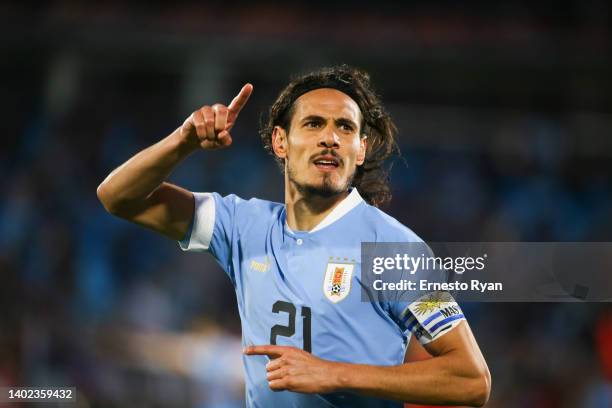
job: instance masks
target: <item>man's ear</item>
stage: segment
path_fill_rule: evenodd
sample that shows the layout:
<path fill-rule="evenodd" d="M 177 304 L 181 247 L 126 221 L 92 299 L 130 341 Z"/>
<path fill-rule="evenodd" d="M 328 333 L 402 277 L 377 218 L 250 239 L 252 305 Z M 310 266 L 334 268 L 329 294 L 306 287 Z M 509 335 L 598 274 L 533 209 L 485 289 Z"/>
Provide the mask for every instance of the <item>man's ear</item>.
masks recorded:
<path fill-rule="evenodd" d="M 367 148 L 367 136 L 363 135 L 365 136 L 360 137 L 360 146 L 359 151 L 357 157 L 356 163 L 358 166 L 363 164 L 365 160 Z"/>
<path fill-rule="evenodd" d="M 285 130 L 279 126 L 275 126 L 272 133 L 272 147 L 274 152 L 276 156 L 282 159 L 285 159 L 287 154 L 287 135 Z"/>

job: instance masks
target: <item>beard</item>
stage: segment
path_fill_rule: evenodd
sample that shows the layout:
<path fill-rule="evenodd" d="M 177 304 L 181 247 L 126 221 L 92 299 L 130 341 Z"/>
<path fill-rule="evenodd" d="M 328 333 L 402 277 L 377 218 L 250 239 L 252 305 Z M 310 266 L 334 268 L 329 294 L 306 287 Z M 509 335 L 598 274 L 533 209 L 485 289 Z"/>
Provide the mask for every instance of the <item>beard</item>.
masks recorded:
<path fill-rule="evenodd" d="M 296 173 L 288 161 L 287 166 L 287 174 L 289 180 L 304 197 L 309 197 L 330 198 L 348 191 L 348 190 L 351 185 L 356 172 L 355 171 L 348 177 L 344 183 L 336 183 L 333 181 L 332 174 L 327 173 L 323 175 L 322 181 L 315 183 L 306 183 L 300 182 L 296 176 Z"/>

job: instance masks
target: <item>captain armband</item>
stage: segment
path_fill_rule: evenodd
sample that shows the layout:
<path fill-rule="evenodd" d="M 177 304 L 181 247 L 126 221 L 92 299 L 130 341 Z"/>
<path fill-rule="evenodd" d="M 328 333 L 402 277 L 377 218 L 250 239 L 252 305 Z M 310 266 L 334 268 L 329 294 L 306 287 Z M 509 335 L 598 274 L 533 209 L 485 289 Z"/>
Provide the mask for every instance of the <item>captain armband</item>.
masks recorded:
<path fill-rule="evenodd" d="M 449 331 L 465 319 L 464 315 L 460 307 L 448 292 L 431 292 L 421 297 L 409 305 L 404 312 L 401 320 L 407 330 L 408 330 L 418 339 L 421 344 L 426 344 L 436 339 Z"/>

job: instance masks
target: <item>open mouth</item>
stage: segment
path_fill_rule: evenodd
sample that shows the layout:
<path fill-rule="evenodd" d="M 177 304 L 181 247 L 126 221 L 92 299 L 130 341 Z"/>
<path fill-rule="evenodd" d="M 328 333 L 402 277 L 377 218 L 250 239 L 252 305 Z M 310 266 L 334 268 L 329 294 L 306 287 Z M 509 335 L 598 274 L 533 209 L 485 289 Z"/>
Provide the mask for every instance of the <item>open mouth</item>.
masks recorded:
<path fill-rule="evenodd" d="M 313 161 L 316 167 L 322 170 L 331 170 L 335 169 L 339 167 L 340 163 L 339 159 L 336 158 L 332 156 L 327 156 L 325 157 L 320 157 L 316 159 Z"/>

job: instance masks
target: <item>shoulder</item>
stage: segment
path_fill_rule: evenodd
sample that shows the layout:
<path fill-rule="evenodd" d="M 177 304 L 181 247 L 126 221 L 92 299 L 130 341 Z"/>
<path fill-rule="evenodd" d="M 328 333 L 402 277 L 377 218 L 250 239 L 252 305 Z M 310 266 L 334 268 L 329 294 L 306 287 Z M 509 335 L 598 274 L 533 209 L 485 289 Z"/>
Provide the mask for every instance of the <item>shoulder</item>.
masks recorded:
<path fill-rule="evenodd" d="M 366 225 L 376 231 L 377 241 L 382 242 L 425 242 L 416 233 L 393 217 L 379 209 L 364 202 L 361 204 L 362 218 Z"/>
<path fill-rule="evenodd" d="M 223 211 L 231 213 L 236 217 L 243 217 L 250 218 L 265 219 L 271 216 L 277 215 L 283 210 L 283 205 L 280 203 L 264 200 L 257 198 L 244 199 L 234 194 L 223 196 L 217 193 L 211 193 L 215 201 L 216 212 L 221 212 Z"/>

